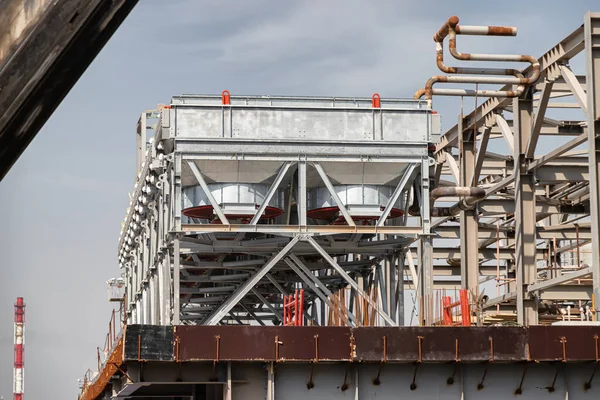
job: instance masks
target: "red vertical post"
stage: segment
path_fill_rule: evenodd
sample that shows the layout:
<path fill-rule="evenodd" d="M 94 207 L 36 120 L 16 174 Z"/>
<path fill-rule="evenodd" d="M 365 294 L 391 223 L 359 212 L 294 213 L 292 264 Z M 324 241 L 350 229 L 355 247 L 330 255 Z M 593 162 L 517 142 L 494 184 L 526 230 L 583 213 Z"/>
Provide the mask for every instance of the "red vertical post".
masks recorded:
<path fill-rule="evenodd" d="M 294 318 L 293 325 L 297 326 L 299 317 L 298 315 L 299 301 L 298 290 L 296 290 L 294 296 Z"/>
<path fill-rule="evenodd" d="M 287 324 L 287 296 L 285 295 L 283 295 L 283 326 L 286 326 Z"/>
<path fill-rule="evenodd" d="M 462 325 L 465 326 L 471 326 L 471 314 L 469 302 L 469 295 L 468 290 L 464 289 L 460 291 L 460 303 L 462 318 Z"/>
<path fill-rule="evenodd" d="M 443 321 L 444 325 L 452 325 L 453 323 L 452 313 L 451 308 L 452 308 L 451 303 L 451 297 L 449 296 L 444 296 L 443 301 Z"/>
<path fill-rule="evenodd" d="M 303 326 L 304 322 L 304 290 L 300 290 L 300 302 L 299 321 L 299 326 Z"/>

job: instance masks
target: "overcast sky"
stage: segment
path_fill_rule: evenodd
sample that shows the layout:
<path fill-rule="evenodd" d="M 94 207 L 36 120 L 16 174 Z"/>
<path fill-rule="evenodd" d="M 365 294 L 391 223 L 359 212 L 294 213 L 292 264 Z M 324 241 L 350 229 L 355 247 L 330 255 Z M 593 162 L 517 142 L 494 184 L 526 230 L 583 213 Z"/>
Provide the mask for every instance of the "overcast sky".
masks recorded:
<path fill-rule="evenodd" d="M 433 34 L 450 15 L 457 14 L 465 25 L 510 25 L 519 27 L 518 38 L 464 38 L 466 50 L 540 55 L 583 23 L 584 12 L 598 1 L 513 1 L 495 2 L 473 1 L 265 1 L 142 0 L 0 185 L 0 394 L 9 400 L 12 390 L 12 326 L 14 297 L 24 296 L 27 304 L 26 353 L 26 397 L 30 399 L 74 399 L 77 394 L 77 380 L 87 368 L 95 365 L 95 347 L 102 345 L 111 308 L 106 299 L 105 280 L 119 274 L 115 258 L 120 227 L 128 204 L 128 192 L 133 189 L 135 169 L 135 125 L 141 111 L 169 101 L 171 95 L 198 93 L 219 93 L 226 88 L 233 94 L 368 96 L 377 91 L 384 97 L 411 97 L 436 71 Z M 455 121 L 459 100 L 436 100 L 436 108 L 442 113 L 445 128 Z M 472 108 L 473 99 L 466 101 L 465 108 Z"/>

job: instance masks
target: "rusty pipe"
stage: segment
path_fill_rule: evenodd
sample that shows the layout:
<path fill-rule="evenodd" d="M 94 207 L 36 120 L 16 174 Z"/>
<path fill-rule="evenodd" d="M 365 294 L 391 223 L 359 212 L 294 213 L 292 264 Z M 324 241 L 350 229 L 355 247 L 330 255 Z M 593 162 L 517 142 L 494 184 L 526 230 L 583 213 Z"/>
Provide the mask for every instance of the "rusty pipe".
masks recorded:
<path fill-rule="evenodd" d="M 448 36 L 449 33 L 451 29 L 454 30 L 457 25 L 460 19 L 456 16 L 451 16 L 438 31 L 434 36 L 433 39 L 436 42 L 442 42 L 446 36 Z"/>
<path fill-rule="evenodd" d="M 527 85 L 533 84 L 539 79 L 540 71 L 540 65 L 537 59 L 530 55 L 491 54 L 479 54 L 461 53 L 457 50 L 456 43 L 456 35 L 460 32 L 452 30 L 450 32 L 449 45 L 449 49 L 452 56 L 457 60 L 470 61 L 487 61 L 510 62 L 530 62 L 532 69 L 532 73 L 530 77 L 524 78 L 520 84 Z M 509 27 L 498 27 L 503 28 L 509 29 Z M 516 36 L 516 27 L 514 31 Z"/>
<path fill-rule="evenodd" d="M 487 36 L 517 36 L 517 27 L 495 26 L 472 26 L 462 25 L 460 26 L 456 25 L 454 31 L 455 29 L 456 34 L 468 35 Z"/>
<path fill-rule="evenodd" d="M 458 16 L 451 16 L 438 31 L 432 39 L 436 42 L 442 42 L 446 36 L 448 36 L 451 31 L 455 31 L 457 34 L 470 35 L 497 36 L 517 36 L 517 28 L 513 27 L 497 26 L 458 26 L 459 20 Z"/>
<path fill-rule="evenodd" d="M 466 74 L 493 75 L 510 75 L 521 78 L 523 76 L 520 70 L 516 69 L 500 68 L 488 68 L 466 67 L 458 67 L 448 66 L 444 64 L 443 42 L 438 42 L 436 45 L 436 64 L 441 71 L 450 74 Z"/>
<path fill-rule="evenodd" d="M 428 80 L 426 86 L 415 93 L 415 99 L 424 96 L 429 99 L 434 95 L 465 96 L 500 97 L 519 97 L 525 89 L 525 85 L 529 85 L 537 81 L 540 71 L 539 63 L 533 56 L 523 55 L 463 54 L 456 50 L 456 34 L 499 36 L 516 36 L 518 30 L 513 27 L 483 26 L 458 26 L 459 18 L 453 15 L 433 37 L 436 44 L 436 60 L 438 68 L 446 73 L 484 75 L 513 75 L 515 78 L 505 77 L 473 77 L 451 76 L 435 76 Z M 450 53 L 459 60 L 482 61 L 530 62 L 534 73 L 526 79 L 519 70 L 513 69 L 487 68 L 483 69 L 475 68 L 461 68 L 446 66 L 443 62 L 443 41 L 446 36 L 450 36 Z M 433 89 L 433 85 L 437 82 L 488 84 L 514 84 L 519 85 L 515 91 L 489 90 L 443 89 Z"/>

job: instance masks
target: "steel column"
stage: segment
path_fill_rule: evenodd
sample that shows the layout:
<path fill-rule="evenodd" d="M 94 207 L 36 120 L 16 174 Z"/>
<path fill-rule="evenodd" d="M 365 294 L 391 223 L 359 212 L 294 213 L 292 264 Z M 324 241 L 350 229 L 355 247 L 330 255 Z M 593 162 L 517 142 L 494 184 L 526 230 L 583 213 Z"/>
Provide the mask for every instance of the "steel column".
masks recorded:
<path fill-rule="evenodd" d="M 298 225 L 302 227 L 308 226 L 307 225 L 307 162 L 304 160 L 298 162 L 298 186 L 296 195 L 296 199 L 298 218 Z"/>
<path fill-rule="evenodd" d="M 517 320 L 520 325 L 534 325 L 538 323 L 537 303 L 527 294 L 527 286 L 535 282 L 537 269 L 536 252 L 536 217 L 535 184 L 533 175 L 527 171 L 527 160 L 525 154 L 531 136 L 533 103 L 531 89 L 520 98 L 515 98 L 513 102 L 515 138 L 514 149 L 515 169 L 514 173 L 515 179 L 515 231 L 516 236 L 515 251 L 517 292 Z"/>
<path fill-rule="evenodd" d="M 478 237 L 478 214 L 476 209 L 474 210 L 463 210 L 460 214 L 461 264 L 461 288 L 469 290 L 477 296 L 479 292 L 479 260 Z M 476 157 L 476 133 L 472 130 L 467 131 L 463 131 L 460 140 L 460 186 L 469 186 L 473 179 L 473 173 L 475 169 Z M 459 126 L 462 130 L 462 113 L 459 117 Z"/>
<path fill-rule="evenodd" d="M 593 291 L 596 311 L 595 320 L 599 320 L 598 314 L 600 299 L 600 136 L 600 89 L 600 13 L 587 12 L 585 16 L 584 28 L 585 36 L 585 53 L 587 92 L 587 111 L 589 164 L 590 178 L 590 209 L 592 241 L 592 261 Z"/>
<path fill-rule="evenodd" d="M 173 257 L 174 261 L 173 266 L 173 324 L 177 326 L 180 322 L 180 312 L 181 314 L 180 300 L 180 241 L 177 236 L 174 240 L 173 249 Z"/>

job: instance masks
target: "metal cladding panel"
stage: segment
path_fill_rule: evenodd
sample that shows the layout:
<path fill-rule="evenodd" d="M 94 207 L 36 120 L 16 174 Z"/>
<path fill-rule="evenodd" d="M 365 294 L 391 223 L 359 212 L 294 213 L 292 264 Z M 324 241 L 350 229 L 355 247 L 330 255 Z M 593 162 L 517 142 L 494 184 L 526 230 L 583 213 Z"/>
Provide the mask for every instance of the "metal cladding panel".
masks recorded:
<path fill-rule="evenodd" d="M 530 359 L 537 361 L 554 361 L 591 360 L 600 361 L 599 357 L 600 347 L 600 326 L 553 326 L 549 327 L 541 326 L 532 326 L 528 328 L 529 330 L 529 341 Z"/>
<path fill-rule="evenodd" d="M 385 356 L 386 361 L 414 362 L 419 361 L 441 362 L 464 361 L 514 361 L 526 359 L 527 332 L 525 328 L 501 327 L 466 328 L 462 327 L 415 327 L 393 328 L 361 328 L 353 329 L 356 347 L 356 358 L 361 361 L 380 361 L 384 359 L 384 336 L 386 341 Z"/>
<path fill-rule="evenodd" d="M 318 108 L 302 107 L 290 108 L 265 106 L 261 107 L 239 107 L 189 106 L 174 106 L 176 117 L 176 136 L 186 138 L 213 138 L 287 140 L 308 141 L 312 140 L 339 141 L 380 141 L 425 143 L 430 142 L 429 112 L 425 110 L 398 109 L 374 110 L 370 108 Z"/>
<path fill-rule="evenodd" d="M 175 330 L 175 338 L 180 341 L 177 358 L 180 361 L 203 360 L 230 360 L 285 361 L 312 361 L 316 358 L 323 361 L 330 360 L 342 361 L 350 359 L 350 328 L 340 327 L 267 327 L 233 326 L 224 327 L 218 326 L 178 326 Z"/>
<path fill-rule="evenodd" d="M 174 360 L 174 346 L 173 327 L 169 326 L 145 325 L 128 325 L 125 334 L 124 359 L 127 360 L 161 361 L 170 361 Z"/>

